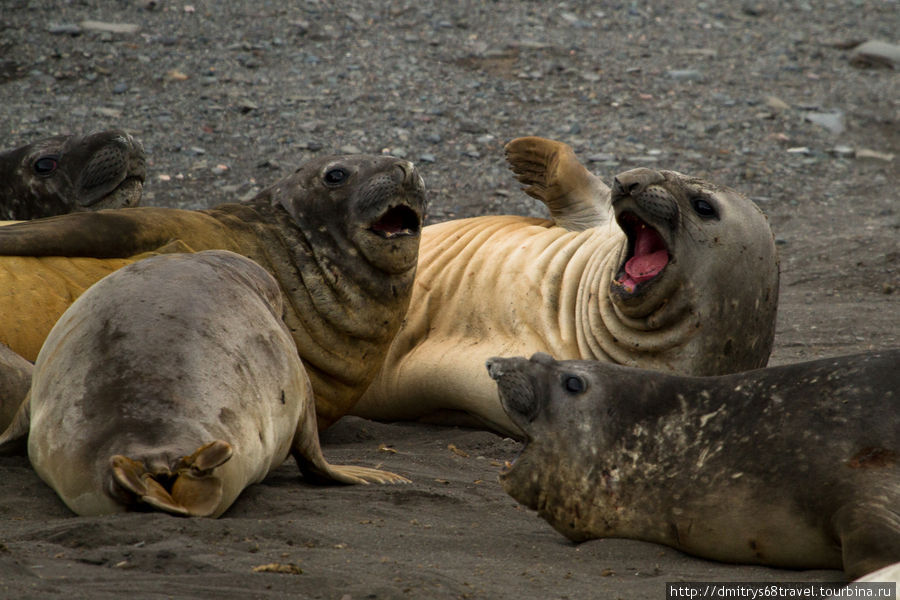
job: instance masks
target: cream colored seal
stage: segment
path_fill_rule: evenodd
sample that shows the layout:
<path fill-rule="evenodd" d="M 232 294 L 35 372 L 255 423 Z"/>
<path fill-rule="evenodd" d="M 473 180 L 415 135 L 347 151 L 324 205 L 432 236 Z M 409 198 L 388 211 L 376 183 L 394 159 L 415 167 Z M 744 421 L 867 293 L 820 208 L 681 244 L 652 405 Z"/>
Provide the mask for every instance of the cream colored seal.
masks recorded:
<path fill-rule="evenodd" d="M 0 447 L 26 435 L 29 459 L 40 477 L 79 515 L 100 515 L 144 506 L 180 515 L 219 517 L 247 486 L 260 481 L 291 453 L 304 474 L 313 478 L 348 483 L 407 481 L 398 475 L 369 468 L 329 465 L 320 451 L 311 384 L 282 317 L 284 307 L 278 282 L 255 262 L 225 250 L 153 257 L 116 271 L 87 290 L 57 321 L 36 361 L 30 393 L 11 426 L 0 439 Z"/>
<path fill-rule="evenodd" d="M 285 299 L 285 318 L 315 390 L 319 424 L 323 428 L 345 414 L 371 382 L 405 314 L 413 283 L 425 204 L 424 183 L 412 163 L 389 156 L 346 155 L 321 157 L 310 161 L 245 203 L 226 204 L 200 211 L 147 207 L 76 213 L 0 227 L 0 341 L 28 360 L 34 360 L 49 330 L 74 299 L 97 280 L 123 266 L 155 254 L 225 249 L 250 257 L 276 277 Z"/>
<path fill-rule="evenodd" d="M 900 348 L 818 360 L 713 377 L 687 377 L 594 361 L 557 361 L 545 354 L 488 360 L 488 371 L 496 381 L 502 406 L 524 434 L 525 446 L 516 460 L 499 474 L 502 487 L 520 503 L 535 510 L 557 530 L 574 541 L 617 536 L 664 544 L 688 553 L 725 562 L 759 564 L 797 569 L 842 568 L 851 579 L 897 562 L 900 547 Z"/>
<path fill-rule="evenodd" d="M 430 418 L 439 421 L 460 410 L 501 432 L 517 436 L 518 429 L 501 409 L 493 383 L 483 370 L 484 361 L 491 356 L 531 354 L 540 350 L 562 359 L 594 359 L 673 372 L 706 375 L 734 372 L 766 365 L 774 335 L 779 273 L 773 236 L 763 213 L 748 199 L 730 189 L 678 173 L 641 168 L 616 175 L 611 190 L 578 162 L 569 146 L 541 138 L 519 138 L 507 145 L 508 160 L 530 194 L 547 203 L 553 220 L 508 216 L 488 216 L 449 221 L 424 228 L 418 271 L 406 319 L 376 380 L 353 410 L 354 415 L 383 420 Z"/>

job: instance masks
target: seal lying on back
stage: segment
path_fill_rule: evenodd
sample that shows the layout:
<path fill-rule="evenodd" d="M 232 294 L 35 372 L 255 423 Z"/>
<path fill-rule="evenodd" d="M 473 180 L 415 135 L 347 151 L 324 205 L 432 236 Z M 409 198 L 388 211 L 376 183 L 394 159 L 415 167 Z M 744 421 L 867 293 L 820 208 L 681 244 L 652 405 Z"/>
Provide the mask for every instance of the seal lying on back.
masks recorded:
<path fill-rule="evenodd" d="M 489 216 L 450 221 L 424 228 L 418 272 L 408 315 L 378 376 L 352 413 L 380 420 L 415 419 L 443 410 L 464 411 L 501 432 L 516 436 L 518 431 L 499 406 L 495 387 L 482 367 L 489 356 L 547 352 L 559 358 L 601 360 L 687 374 L 720 374 L 765 366 L 773 343 L 779 276 L 774 240 L 765 216 L 752 202 L 731 190 L 670 171 L 636 169 L 617 175 L 611 190 L 578 162 L 569 146 L 540 138 L 520 138 L 507 145 L 508 159 L 531 195 L 547 202 L 553 221 L 513 216 Z"/>
<path fill-rule="evenodd" d="M 29 398 L 0 443 L 27 435 L 28 455 L 36 471 L 78 515 L 96 515 L 122 511 L 139 504 L 181 515 L 220 516 L 246 487 L 261 480 L 292 452 L 302 472 L 319 479 L 350 483 L 406 481 L 394 474 L 367 468 L 329 465 L 320 452 L 311 385 L 281 315 L 284 308 L 278 282 L 255 262 L 225 250 L 147 258 L 113 273 L 88 289 L 63 315 L 52 330 L 37 359 Z"/>
<path fill-rule="evenodd" d="M 55 136 L 0 153 L 0 220 L 26 220 L 80 211 L 137 206 L 140 202 L 146 171 L 144 150 L 141 144 L 123 130 L 107 130 L 84 136 L 66 135 Z"/>
<path fill-rule="evenodd" d="M 422 218 L 425 210 L 424 183 L 412 163 L 388 156 L 326 156 L 311 161 L 244 204 L 227 204 L 201 211 L 146 207 L 72 214 L 0 227 L 0 290 L 0 342 L 33 361 L 51 327 L 72 301 L 90 285 L 117 269 L 149 254 L 224 249 L 247 256 L 271 272 L 280 284 L 285 302 L 285 318 L 315 390 L 318 420 L 323 427 L 345 414 L 372 380 L 405 314 L 415 273 Z"/>
<path fill-rule="evenodd" d="M 499 476 L 503 488 L 520 503 L 535 510 L 555 528 L 573 541 L 604 537 L 624 537 L 665 544 L 691 554 L 722 561 L 796 568 L 842 568 L 851 579 L 900 560 L 900 349 L 813 361 L 709 378 L 679 376 L 594 361 L 556 361 L 542 353 L 530 358 L 491 358 L 486 365 L 496 382 L 503 407 L 526 436 L 521 456 Z"/>

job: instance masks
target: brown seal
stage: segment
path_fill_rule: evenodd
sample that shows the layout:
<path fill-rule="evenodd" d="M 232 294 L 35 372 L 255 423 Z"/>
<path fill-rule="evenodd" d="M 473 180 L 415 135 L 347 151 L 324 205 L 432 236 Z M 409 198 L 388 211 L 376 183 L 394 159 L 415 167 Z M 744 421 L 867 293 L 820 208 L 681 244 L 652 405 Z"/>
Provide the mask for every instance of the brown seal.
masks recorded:
<path fill-rule="evenodd" d="M 594 361 L 556 361 L 544 353 L 525 358 L 491 358 L 487 364 L 505 411 L 524 433 L 525 445 L 518 459 L 499 476 L 505 490 L 573 541 L 604 537 L 624 537 L 665 544 L 691 554 L 727 562 L 760 564 L 793 568 L 842 568 L 851 579 L 900 560 L 900 350 L 888 350 L 787 365 L 716 377 L 686 377 Z"/>
<path fill-rule="evenodd" d="M 528 355 L 539 350 L 566 359 L 594 359 L 679 373 L 713 375 L 765 366 L 774 339 L 779 273 L 774 239 L 765 216 L 751 201 L 733 190 L 675 172 L 639 168 L 615 176 L 612 190 L 579 163 L 569 146 L 541 138 L 520 138 L 507 145 L 509 161 L 531 194 L 547 203 L 553 220 L 508 216 L 488 216 L 449 221 L 424 228 L 418 272 L 408 315 L 377 378 L 354 409 L 354 415 L 383 420 L 416 419 L 444 411 L 465 412 L 503 433 L 517 435 L 516 428 L 500 407 L 494 385 L 483 369 L 484 360 L 495 355 Z"/>
<path fill-rule="evenodd" d="M 84 136 L 62 135 L 44 139 L 0 153 L 0 220 L 26 220 L 87 210 L 131 207 L 139 205 L 146 173 L 145 157 L 142 145 L 125 131 L 116 129 L 103 131 Z"/>
<path fill-rule="evenodd" d="M 315 390 L 318 420 L 323 427 L 345 414 L 372 380 L 405 314 L 414 277 L 425 201 L 423 180 L 410 162 L 387 156 L 348 155 L 316 158 L 245 203 L 222 205 L 202 212 L 150 207 L 77 213 L 0 227 L 0 340 L 25 358 L 33 361 L 52 325 L 79 294 L 103 276 L 135 260 L 156 253 L 227 249 L 251 258 L 276 276 L 285 297 L 285 317 Z"/>
<path fill-rule="evenodd" d="M 0 439 L 0 447 L 26 435 L 30 461 L 41 478 L 79 515 L 107 514 L 145 505 L 178 515 L 220 516 L 247 486 L 260 481 L 292 452 L 302 472 L 313 479 L 345 483 L 402 482 L 406 479 L 388 472 L 360 467 L 330 465 L 320 453 L 312 388 L 289 331 L 281 318 L 284 308 L 279 282 L 255 262 L 231 252 L 216 250 L 148 258 L 116 271 L 87 290 L 57 321 L 36 361 L 29 398 L 18 413 L 15 422 Z"/>

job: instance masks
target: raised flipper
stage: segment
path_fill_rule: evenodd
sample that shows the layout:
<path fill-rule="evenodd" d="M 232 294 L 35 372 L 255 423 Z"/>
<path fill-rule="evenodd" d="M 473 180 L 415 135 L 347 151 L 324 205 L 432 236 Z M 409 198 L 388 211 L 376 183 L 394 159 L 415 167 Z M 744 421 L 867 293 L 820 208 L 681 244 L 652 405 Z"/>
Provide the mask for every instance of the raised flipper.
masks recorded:
<path fill-rule="evenodd" d="M 578 160 L 570 146 L 561 142 L 538 137 L 521 137 L 513 140 L 506 145 L 506 158 L 519 181 L 526 186 L 524 190 L 527 194 L 543 202 L 548 208 L 556 225 L 574 231 L 581 231 L 608 223 L 613 215 L 610 200 L 610 188 L 598 177 L 586 169 Z"/>
<path fill-rule="evenodd" d="M 372 468 L 348 465 L 334 465 L 327 462 L 322 454 L 319 439 L 314 405 L 310 400 L 304 414 L 302 414 L 292 443 L 291 452 L 305 478 L 320 483 L 366 484 L 371 483 L 387 484 L 402 483 L 412 483 L 409 479 L 391 472 Z"/>
<path fill-rule="evenodd" d="M 843 568 L 848 577 L 855 579 L 886 566 L 900 561 L 900 514 L 873 498 L 864 503 L 839 511 L 834 520 L 835 529 L 841 541 Z M 895 492 L 882 498 L 897 498 Z"/>
<path fill-rule="evenodd" d="M 116 455 L 111 458 L 110 466 L 114 484 L 135 497 L 136 501 L 145 503 L 159 510 L 182 516 L 210 516 L 217 510 L 222 497 L 222 480 L 214 475 L 214 469 L 226 462 L 232 457 L 232 447 L 224 441 L 217 440 L 202 446 L 190 456 L 181 458 L 171 469 L 153 473 L 147 470 L 144 463 L 121 455 Z"/>
<path fill-rule="evenodd" d="M 240 233 L 230 230 L 218 217 L 228 219 L 231 213 L 242 210 L 238 205 L 223 205 L 222 210 L 193 211 L 154 207 L 119 209 L 74 213 L 8 225 L 0 228 L 0 255 L 88 257 L 99 258 L 128 258 L 144 252 L 154 251 L 174 240 L 183 240 L 189 247 L 199 250 L 215 248 L 231 249 L 237 245 L 234 236 Z M 239 226 L 240 216 L 232 222 Z"/>
<path fill-rule="evenodd" d="M 30 391 L 21 403 L 10 424 L 0 435 L 0 455 L 4 455 L 25 452 L 28 434 L 30 429 Z"/>

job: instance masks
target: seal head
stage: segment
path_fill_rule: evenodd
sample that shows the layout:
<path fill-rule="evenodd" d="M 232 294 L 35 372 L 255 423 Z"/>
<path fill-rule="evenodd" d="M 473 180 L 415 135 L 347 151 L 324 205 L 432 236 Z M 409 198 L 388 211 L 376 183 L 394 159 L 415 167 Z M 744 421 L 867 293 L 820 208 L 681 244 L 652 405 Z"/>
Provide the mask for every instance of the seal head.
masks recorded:
<path fill-rule="evenodd" d="M 88 210 L 132 207 L 139 204 L 146 175 L 145 155 L 142 145 L 129 134 L 121 130 L 107 130 L 84 136 L 56 136 L 0 153 L 0 220 L 26 220 Z"/>

